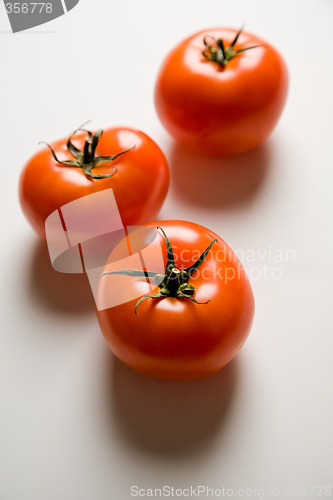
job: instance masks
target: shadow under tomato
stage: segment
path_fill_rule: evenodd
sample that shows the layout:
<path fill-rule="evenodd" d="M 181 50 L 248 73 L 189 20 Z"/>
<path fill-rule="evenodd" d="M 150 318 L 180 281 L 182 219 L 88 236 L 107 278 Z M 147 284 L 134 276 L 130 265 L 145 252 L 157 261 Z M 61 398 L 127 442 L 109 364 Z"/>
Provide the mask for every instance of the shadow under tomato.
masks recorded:
<path fill-rule="evenodd" d="M 95 311 L 94 300 L 92 292 L 86 274 L 68 274 L 55 271 L 52 267 L 46 243 L 38 239 L 32 251 L 29 280 L 28 284 L 29 288 L 29 293 L 33 294 L 34 298 L 40 303 L 41 307 L 50 309 L 56 311 L 61 311 L 65 313 L 91 313 Z"/>
<path fill-rule="evenodd" d="M 171 170 L 171 178 L 170 189 L 173 196 L 192 204 L 220 208 L 225 208 L 236 204 L 249 203 L 261 187 L 269 169 L 272 145 L 269 140 L 254 149 L 241 155 L 225 158 L 207 155 L 193 151 L 175 142 L 171 148 L 169 159 Z"/>
<path fill-rule="evenodd" d="M 191 455 L 196 452 L 202 452 L 204 448 L 214 441 L 214 437 L 221 427 L 229 409 L 236 386 L 238 375 L 238 360 L 234 360 L 221 371 L 213 376 L 200 380 L 188 382 L 172 382 L 153 379 L 137 373 L 114 357 L 108 368 L 112 371 L 113 387 L 113 396 L 112 407 L 118 434 L 130 441 L 131 445 L 151 453 L 173 457 Z"/>

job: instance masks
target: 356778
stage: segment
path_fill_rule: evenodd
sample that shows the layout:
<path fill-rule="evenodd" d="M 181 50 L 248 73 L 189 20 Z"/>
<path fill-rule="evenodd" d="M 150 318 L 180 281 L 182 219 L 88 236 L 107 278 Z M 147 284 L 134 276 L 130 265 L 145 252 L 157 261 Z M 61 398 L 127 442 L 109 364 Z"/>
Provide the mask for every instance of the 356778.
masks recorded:
<path fill-rule="evenodd" d="M 327 497 L 332 495 L 332 486 L 312 485 L 314 486 L 309 486 L 287 486 L 284 491 L 285 496 L 290 497 L 307 497 L 305 498 L 313 497 L 317 498 L 321 496 L 323 497 Z"/>
<path fill-rule="evenodd" d="M 11 3 L 13 2 L 9 2 L 5 4 L 5 6 L 8 14 L 20 14 L 18 13 L 27 14 L 31 14 L 36 13 L 40 14 L 44 12 L 45 13 L 52 13 L 52 3 L 48 2 L 49 3 L 41 2 L 27 2 L 21 3 L 17 2 Z"/>

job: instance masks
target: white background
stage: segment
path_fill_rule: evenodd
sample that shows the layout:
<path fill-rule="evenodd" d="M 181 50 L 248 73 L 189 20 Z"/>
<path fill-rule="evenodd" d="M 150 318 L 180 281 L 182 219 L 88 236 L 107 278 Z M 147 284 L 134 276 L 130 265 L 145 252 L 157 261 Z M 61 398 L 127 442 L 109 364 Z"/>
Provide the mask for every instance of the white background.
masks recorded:
<path fill-rule="evenodd" d="M 278 498 L 287 497 L 287 486 L 307 487 L 306 498 L 324 498 L 308 487 L 332 485 L 333 442 L 332 363 L 333 332 L 332 323 L 332 131 L 333 99 L 332 30 L 333 2 L 329 0 L 245 0 L 241 1 L 155 0 L 101 1 L 83 0 L 64 17 L 24 33 L 11 35 L 3 4 L 0 8 L 1 263 L 0 430 L 0 500 L 128 500 L 132 484 L 146 489 L 168 485 L 179 488 L 201 485 L 224 488 L 265 488 L 265 499 L 269 498 L 269 488 L 278 488 Z M 25 162 L 39 147 L 38 140 L 50 141 L 63 136 L 89 118 L 96 127 L 122 124 L 140 128 L 153 137 L 165 152 L 171 167 L 171 187 L 160 217 L 193 220 L 219 233 L 235 250 L 256 252 L 256 262 L 244 262 L 251 276 L 256 299 L 256 315 L 252 333 L 236 361 L 214 377 L 194 383 L 164 383 L 140 376 L 116 361 L 104 343 L 95 316 L 93 300 L 85 277 L 62 275 L 52 270 L 44 244 L 37 239 L 20 211 L 17 193 L 18 178 Z M 286 60 L 290 75 L 290 89 L 286 108 L 274 133 L 264 146 L 242 157 L 223 161 L 208 159 L 178 147 L 163 129 L 156 116 L 152 97 L 155 78 L 163 56 L 181 39 L 199 29 L 220 25 L 239 27 L 244 21 L 248 30 L 257 33 L 277 47 Z M 295 255 L 277 264 L 268 254 Z M 279 275 L 263 275 L 264 264 Z"/>

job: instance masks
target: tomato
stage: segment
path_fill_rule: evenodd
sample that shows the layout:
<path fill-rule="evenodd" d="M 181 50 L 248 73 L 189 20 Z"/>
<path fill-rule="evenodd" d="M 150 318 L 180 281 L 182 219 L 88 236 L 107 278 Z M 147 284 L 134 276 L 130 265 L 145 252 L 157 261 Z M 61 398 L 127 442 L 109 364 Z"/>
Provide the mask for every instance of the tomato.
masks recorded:
<path fill-rule="evenodd" d="M 203 152 L 221 155 L 237 155 L 256 147 L 268 137 L 276 125 L 285 103 L 288 85 L 288 77 L 285 63 L 275 48 L 254 34 L 229 28 L 215 28 L 201 31 L 189 37 L 177 45 L 169 54 L 163 63 L 158 75 L 155 91 L 155 102 L 157 113 L 162 123 L 169 133 L 178 141 L 189 147 Z"/>
<path fill-rule="evenodd" d="M 76 199 L 112 187 L 124 226 L 139 225 L 156 218 L 167 193 L 169 180 L 169 172 L 166 158 L 155 142 L 143 132 L 127 127 L 114 127 L 104 131 L 99 130 L 94 134 L 81 128 L 74 132 L 70 138 L 62 139 L 41 150 L 28 161 L 21 175 L 19 189 L 19 195 L 22 208 L 28 220 L 39 236 L 45 239 L 45 221 L 50 214 L 64 205 Z"/>
<path fill-rule="evenodd" d="M 120 254 L 111 255 L 99 280 L 97 296 L 97 317 L 106 342 L 115 355 L 126 364 L 139 372 L 159 379 L 180 380 L 190 380 L 205 377 L 218 371 L 231 361 L 241 348 L 249 333 L 254 313 L 254 299 L 252 289 L 243 267 L 234 252 L 221 238 L 205 227 L 189 222 L 172 220 L 150 223 L 143 227 L 155 230 L 156 241 L 163 254 L 162 275 L 157 268 L 157 245 L 151 253 L 151 258 L 141 270 L 134 266 L 124 269 L 124 263 L 127 259 L 116 261 Z M 112 296 L 118 298 L 123 297 L 116 305 L 112 306 Z M 134 258 L 135 247 L 130 255 Z"/>

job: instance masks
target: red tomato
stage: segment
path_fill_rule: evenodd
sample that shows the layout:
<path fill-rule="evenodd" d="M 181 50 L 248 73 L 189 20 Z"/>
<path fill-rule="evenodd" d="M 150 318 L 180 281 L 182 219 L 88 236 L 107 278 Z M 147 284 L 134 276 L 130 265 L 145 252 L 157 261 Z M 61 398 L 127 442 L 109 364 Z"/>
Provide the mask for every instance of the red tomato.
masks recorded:
<path fill-rule="evenodd" d="M 144 227 L 158 228 L 157 242 L 164 250 L 165 275 L 159 279 L 152 277 L 151 282 L 159 282 L 159 286 L 155 284 L 149 296 L 158 295 L 154 298 L 148 298 L 144 290 L 147 276 L 155 276 L 147 264 L 146 275 L 134 268 L 124 270 L 121 266 L 121 260 L 117 262 L 118 270 L 110 272 L 110 262 L 115 258 L 110 258 L 98 285 L 97 304 L 107 304 L 112 294 L 121 294 L 127 288 L 136 298 L 96 311 L 102 332 L 109 347 L 118 358 L 137 371 L 156 378 L 174 380 L 190 380 L 205 377 L 218 371 L 233 359 L 248 336 L 254 313 L 254 300 L 252 290 L 243 267 L 233 251 L 221 238 L 205 227 L 187 221 L 162 221 L 148 224 Z M 163 235 L 163 229 L 173 249 L 173 260 Z M 156 264 L 152 257 L 152 268 Z M 200 260 L 199 265 L 191 266 Z"/>
<path fill-rule="evenodd" d="M 229 28 L 215 28 L 201 31 L 189 37 L 176 46 L 169 54 L 162 65 L 157 80 L 155 92 L 155 105 L 160 120 L 170 134 L 178 141 L 192 148 L 208 153 L 223 155 L 233 155 L 245 152 L 257 146 L 267 138 L 274 128 L 279 118 L 285 103 L 288 85 L 288 77 L 285 63 L 275 48 L 257 36 L 243 31 Z"/>
<path fill-rule="evenodd" d="M 112 187 L 124 226 L 140 225 L 156 217 L 167 194 L 169 179 L 169 171 L 165 156 L 153 140 L 141 131 L 125 127 L 106 129 L 103 134 L 100 129 L 96 134 L 78 129 L 68 144 L 68 138 L 59 140 L 51 145 L 55 155 L 47 146 L 32 157 L 25 166 L 20 179 L 19 195 L 22 208 L 29 222 L 40 237 L 45 238 L 45 220 L 55 210 L 76 199 Z"/>

